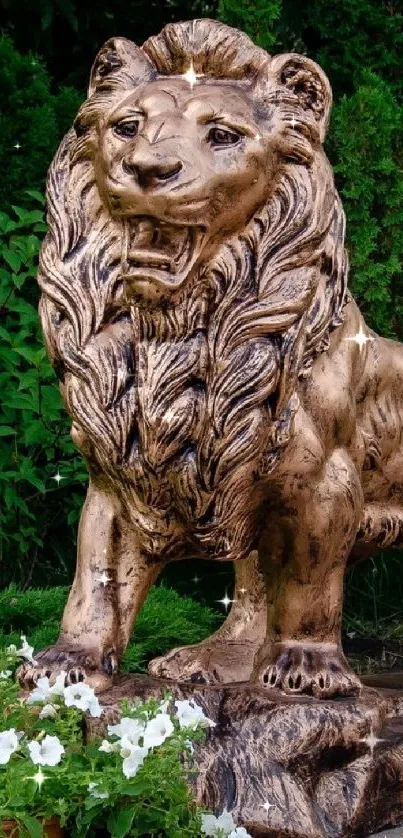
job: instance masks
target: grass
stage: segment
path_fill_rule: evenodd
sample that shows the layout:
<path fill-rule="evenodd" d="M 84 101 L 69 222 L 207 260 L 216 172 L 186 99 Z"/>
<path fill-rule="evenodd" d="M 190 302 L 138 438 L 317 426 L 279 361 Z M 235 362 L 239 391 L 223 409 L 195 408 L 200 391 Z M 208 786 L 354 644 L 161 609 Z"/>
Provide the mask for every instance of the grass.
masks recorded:
<path fill-rule="evenodd" d="M 122 670 L 127 671 L 144 671 L 149 660 L 157 655 L 162 654 L 175 646 L 200 642 L 217 628 L 222 618 L 210 608 L 200 604 L 189 597 L 181 596 L 172 589 L 163 586 L 159 586 L 152 589 L 137 619 L 133 634 L 122 663 Z M 0 646 L 6 646 L 12 643 L 19 645 L 21 633 L 25 634 L 36 651 L 54 643 L 58 637 L 61 617 L 68 593 L 68 587 L 59 587 L 44 589 L 30 589 L 23 593 L 13 585 L 0 592 Z"/>

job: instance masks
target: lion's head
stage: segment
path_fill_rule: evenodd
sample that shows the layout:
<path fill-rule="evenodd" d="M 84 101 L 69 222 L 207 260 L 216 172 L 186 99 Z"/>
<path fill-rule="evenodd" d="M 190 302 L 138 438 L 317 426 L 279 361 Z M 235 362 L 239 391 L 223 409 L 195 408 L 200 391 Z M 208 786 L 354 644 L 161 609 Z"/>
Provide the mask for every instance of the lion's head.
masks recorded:
<path fill-rule="evenodd" d="M 250 44 L 245 36 L 211 21 L 200 21 L 166 28 L 160 37 L 151 39 L 140 49 L 121 39 L 110 40 L 103 48 L 95 61 L 90 84 L 90 97 L 81 109 L 74 126 L 79 137 L 74 160 L 91 160 L 99 192 L 110 216 L 121 221 L 125 231 L 122 241 L 122 274 L 128 299 L 139 302 L 165 304 L 192 279 L 230 237 L 243 232 L 254 215 L 275 194 L 286 161 L 312 162 L 315 147 L 319 145 L 328 119 L 330 96 L 328 81 L 318 67 L 305 58 L 289 55 L 270 61 L 265 53 Z"/>
<path fill-rule="evenodd" d="M 49 349 L 64 376 L 64 396 L 74 420 L 76 437 L 90 458 L 107 471 L 119 467 L 135 485 L 144 529 L 148 508 L 168 508 L 172 500 L 172 478 L 162 478 L 168 462 L 175 471 L 175 504 L 182 516 L 198 520 L 205 539 L 211 520 L 226 516 L 226 524 L 245 533 L 250 524 L 236 511 L 249 506 L 244 497 L 250 489 L 250 474 L 268 473 L 288 439 L 297 403 L 297 378 L 307 374 L 317 353 L 326 348 L 330 330 L 341 321 L 347 278 L 343 213 L 323 146 L 331 102 L 329 83 L 320 68 L 304 56 L 288 54 L 272 58 L 241 33 L 215 21 L 199 20 L 169 25 L 140 48 L 125 39 L 111 39 L 101 50 L 92 69 L 89 94 L 52 165 L 48 180 L 49 228 L 41 259 L 42 318 Z M 148 529 L 155 540 L 156 523 Z"/>

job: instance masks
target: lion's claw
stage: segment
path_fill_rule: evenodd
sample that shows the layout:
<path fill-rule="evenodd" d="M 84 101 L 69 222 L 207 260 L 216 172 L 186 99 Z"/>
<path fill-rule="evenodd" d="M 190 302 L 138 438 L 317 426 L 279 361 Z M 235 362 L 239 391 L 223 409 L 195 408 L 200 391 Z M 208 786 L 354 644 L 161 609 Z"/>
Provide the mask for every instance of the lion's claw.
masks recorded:
<path fill-rule="evenodd" d="M 306 694 L 321 698 L 330 698 L 340 696 L 350 696 L 358 694 L 361 689 L 361 683 L 355 674 L 350 668 L 341 650 L 334 645 L 316 643 L 318 644 L 273 644 L 266 650 L 261 650 L 258 654 L 258 659 L 255 666 L 254 678 L 265 688 L 277 688 L 290 695 Z"/>
<path fill-rule="evenodd" d="M 80 647 L 64 646 L 60 644 L 49 648 L 38 654 L 32 663 L 25 663 L 18 670 L 17 677 L 22 689 L 32 689 L 41 677 L 48 677 L 51 685 L 61 673 L 65 671 L 65 686 L 73 685 L 84 681 L 98 691 L 102 691 L 111 686 L 112 676 L 117 670 L 118 663 L 117 658 L 112 652 L 107 654 L 101 659 L 97 653 Z"/>

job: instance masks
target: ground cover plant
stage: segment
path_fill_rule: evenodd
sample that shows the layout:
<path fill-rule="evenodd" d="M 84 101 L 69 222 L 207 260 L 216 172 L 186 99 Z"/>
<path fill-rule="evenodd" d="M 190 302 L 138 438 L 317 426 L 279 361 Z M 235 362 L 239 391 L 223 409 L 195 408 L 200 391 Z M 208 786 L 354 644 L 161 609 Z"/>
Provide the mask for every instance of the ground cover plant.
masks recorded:
<path fill-rule="evenodd" d="M 218 613 L 188 597 L 179 596 L 174 590 L 160 586 L 152 589 L 137 620 L 132 638 L 124 656 L 121 668 L 125 671 L 143 671 L 151 658 L 167 651 L 177 645 L 195 643 L 200 641 L 210 634 L 218 627 L 220 620 Z M 0 647 L 18 643 L 21 633 L 25 634 L 36 649 L 42 649 L 56 641 L 59 634 L 61 617 L 69 590 L 65 587 L 43 589 L 31 589 L 22 593 L 15 586 L 11 586 L 0 592 Z"/>
<path fill-rule="evenodd" d="M 401 70 L 403 39 L 403 9 L 398 0 L 303 0 L 257 0 L 248 3 L 241 0 L 177 0 L 156 0 L 151 17 L 146 2 L 82 3 L 77 0 L 42 0 L 25 0 L 23 15 L 19 0 L 7 0 L 0 12 L 1 31 L 0 46 L 0 155 L 2 175 L 0 206 L 0 588 L 14 581 L 19 588 L 70 583 L 75 560 L 77 524 L 87 481 L 85 466 L 70 441 L 69 422 L 60 398 L 55 377 L 45 355 L 36 310 L 39 294 L 35 279 L 38 252 L 45 228 L 43 191 L 46 171 L 56 148 L 83 98 L 91 60 L 103 41 L 114 33 L 141 41 L 170 20 L 202 16 L 217 17 L 244 30 L 271 53 L 294 50 L 317 60 L 330 77 L 335 100 L 327 148 L 347 215 L 347 233 L 352 267 L 350 284 L 370 325 L 386 335 L 403 339 L 403 240 L 401 234 L 403 215 L 403 81 Z M 401 554 L 383 555 L 353 570 L 348 580 L 345 614 L 346 632 L 399 635 L 403 624 Z M 221 577 L 210 578 L 211 602 L 225 594 Z M 42 646 L 49 642 L 50 628 L 44 625 Z M 187 591 L 182 572 L 179 588 Z"/>
<path fill-rule="evenodd" d="M 111 838 L 139 837 L 198 838 L 202 835 L 224 838 L 250 838 L 244 828 L 237 828 L 231 816 L 225 812 L 217 816 L 201 811 L 192 799 L 190 781 L 197 771 L 195 745 L 203 740 L 207 730 L 216 726 L 215 722 L 207 718 L 201 707 L 191 700 L 177 700 L 167 691 L 162 701 L 152 698 L 144 702 L 122 702 L 120 719 L 117 723 L 104 726 L 104 735 L 87 739 L 84 733 L 84 714 L 99 720 L 103 714 L 102 705 L 92 689 L 83 682 L 65 687 L 65 672 L 51 683 L 47 677 L 39 678 L 32 692 L 21 695 L 14 673 L 21 660 L 32 660 L 33 648 L 22 635 L 19 649 L 15 644 L 0 650 L 0 834 L 7 834 L 7 821 L 12 821 L 18 830 L 19 838 L 41 838 L 45 824 L 55 817 L 72 838 L 90 838 L 100 829 L 106 829 Z"/>

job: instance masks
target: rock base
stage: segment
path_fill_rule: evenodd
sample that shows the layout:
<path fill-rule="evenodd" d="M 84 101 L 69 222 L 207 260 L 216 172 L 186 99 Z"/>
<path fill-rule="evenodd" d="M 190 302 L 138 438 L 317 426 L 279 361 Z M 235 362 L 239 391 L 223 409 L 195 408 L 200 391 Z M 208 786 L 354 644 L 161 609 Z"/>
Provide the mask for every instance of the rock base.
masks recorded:
<path fill-rule="evenodd" d="M 139 675 L 119 677 L 113 688 L 101 696 L 105 712 L 102 720 L 88 720 L 89 735 L 101 735 L 106 724 L 118 719 L 121 699 L 161 697 L 167 687 L 177 699 L 193 698 L 217 724 L 204 743 L 197 745 L 196 756 L 200 772 L 193 789 L 199 804 L 218 813 L 225 808 L 232 813 L 236 823 L 245 827 L 254 838 L 358 838 L 403 822 L 403 692 L 365 688 L 358 698 L 323 701 L 308 697 L 293 698 L 274 690 L 270 692 L 245 684 L 214 688 L 200 685 L 187 685 Z"/>

